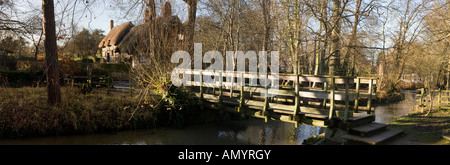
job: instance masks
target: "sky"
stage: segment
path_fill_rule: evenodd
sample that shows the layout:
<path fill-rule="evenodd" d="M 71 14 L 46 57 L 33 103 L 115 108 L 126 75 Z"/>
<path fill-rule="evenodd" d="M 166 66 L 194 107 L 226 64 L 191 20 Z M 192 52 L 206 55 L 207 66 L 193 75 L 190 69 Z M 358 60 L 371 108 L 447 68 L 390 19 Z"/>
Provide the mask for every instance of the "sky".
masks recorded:
<path fill-rule="evenodd" d="M 76 30 L 79 31 L 85 28 L 90 30 L 99 29 L 103 30 L 105 35 L 110 31 L 109 23 L 110 20 L 114 20 L 114 24 L 117 25 L 130 21 L 136 24 L 142 23 L 142 7 L 138 5 L 138 6 L 129 11 L 128 11 L 136 0 L 54 0 L 55 8 L 55 14 L 57 23 L 57 29 L 61 29 L 68 28 L 72 24 L 76 25 Z M 182 0 L 162 0 L 162 2 L 167 1 L 171 2 L 173 10 L 173 14 L 178 15 L 183 22 L 187 17 L 187 7 Z M 40 10 L 42 4 L 41 0 L 19 0 L 17 3 L 17 7 L 24 11 L 31 10 L 31 9 Z M 159 1 L 157 1 L 157 13 L 161 9 Z M 61 28 L 58 28 L 59 24 Z"/>

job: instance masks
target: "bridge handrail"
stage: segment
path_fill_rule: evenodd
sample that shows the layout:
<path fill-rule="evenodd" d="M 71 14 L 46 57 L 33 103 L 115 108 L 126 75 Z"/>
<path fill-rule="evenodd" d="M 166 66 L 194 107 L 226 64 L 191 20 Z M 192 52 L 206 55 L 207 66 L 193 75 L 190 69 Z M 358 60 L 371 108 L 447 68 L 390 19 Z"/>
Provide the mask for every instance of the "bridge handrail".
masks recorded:
<path fill-rule="evenodd" d="M 311 96 L 315 98 L 324 99 L 325 104 L 326 99 L 330 100 L 330 109 L 328 114 L 328 118 L 331 119 L 335 116 L 335 101 L 338 100 L 345 101 L 345 107 L 344 120 L 346 121 L 351 115 L 349 111 L 350 108 L 349 103 L 350 100 L 355 100 L 355 105 L 353 109 L 358 110 L 359 89 L 359 85 L 367 82 L 369 85 L 368 96 L 368 109 L 370 114 L 372 94 L 372 87 L 378 78 L 372 77 L 337 76 L 329 76 L 325 75 L 317 76 L 312 75 L 290 74 L 283 73 L 279 74 L 262 74 L 249 72 L 233 71 L 215 71 L 207 70 L 185 69 L 177 69 L 178 74 L 185 74 L 193 76 L 200 75 L 200 82 L 192 81 L 187 82 L 191 85 L 200 87 L 200 98 L 203 99 L 203 87 L 220 87 L 219 99 L 223 97 L 222 86 L 228 87 L 234 84 L 238 85 L 239 82 L 228 82 L 224 82 L 224 77 L 231 76 L 231 75 L 243 84 L 239 86 L 241 91 L 239 104 L 240 110 L 244 104 L 244 91 L 249 92 L 249 89 L 253 89 L 253 92 L 265 93 L 267 94 L 274 93 L 283 94 L 295 97 L 295 106 L 293 115 L 295 116 L 300 111 L 300 107 L 299 103 L 300 97 L 307 97 Z M 252 78 L 261 78 L 273 80 L 285 80 L 294 81 L 294 88 L 286 89 L 271 89 L 261 86 L 246 86 L 245 79 L 250 79 Z M 324 91 L 302 91 L 299 87 L 300 82 L 314 82 L 325 83 L 330 86 L 330 91 L 326 87 Z M 221 81 L 217 81 L 214 83 L 207 83 L 203 82 L 203 75 L 222 77 Z M 267 112 L 269 105 L 268 97 L 265 98 L 263 111 L 261 113 L 262 116 L 266 116 L 267 121 Z M 336 84 L 345 84 L 345 90 L 343 94 L 336 91 Z M 356 91 L 350 95 L 349 88 L 350 84 L 354 84 L 356 81 Z M 233 90 L 230 90 L 231 96 Z"/>
<path fill-rule="evenodd" d="M 316 75 L 298 74 L 299 80 L 301 82 L 317 82 L 322 83 L 326 82 L 329 83 L 331 82 L 331 78 L 335 78 L 337 84 L 345 84 L 345 80 L 348 80 L 350 84 L 354 84 L 354 80 L 361 79 L 361 84 L 368 84 L 370 80 L 375 80 L 372 84 L 376 84 L 376 80 L 379 79 L 375 77 L 366 77 L 344 76 L 338 76 L 320 75 Z M 221 72 L 223 77 L 231 76 L 236 77 L 242 77 L 239 75 L 244 74 L 244 78 L 259 78 L 266 74 L 261 74 L 256 72 L 238 71 L 216 71 L 210 70 L 188 69 L 182 69 L 176 68 L 177 72 L 181 74 L 199 75 L 201 71 L 203 75 L 218 76 Z M 275 79 L 282 80 L 286 80 L 295 81 L 295 74 L 285 73 L 273 74 L 268 74 L 268 79 L 271 80 Z"/>

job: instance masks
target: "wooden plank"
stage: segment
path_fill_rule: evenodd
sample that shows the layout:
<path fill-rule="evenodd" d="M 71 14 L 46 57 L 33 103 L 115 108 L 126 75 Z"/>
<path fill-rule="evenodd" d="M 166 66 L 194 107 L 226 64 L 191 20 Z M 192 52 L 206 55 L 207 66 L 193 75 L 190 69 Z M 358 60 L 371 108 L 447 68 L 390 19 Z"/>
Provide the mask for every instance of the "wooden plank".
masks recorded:
<path fill-rule="evenodd" d="M 329 111 L 326 109 L 317 108 L 304 106 L 299 106 L 300 110 L 299 114 L 302 113 L 308 113 L 324 115 L 328 115 Z M 295 109 L 295 106 L 293 105 L 287 105 L 275 103 L 269 103 L 269 105 L 270 109 L 275 110 L 282 110 L 286 112 L 286 113 L 293 114 Z M 264 103 L 263 101 L 247 100 L 246 103 L 246 105 L 254 106 L 258 106 L 263 107 Z M 342 110 L 336 110 L 335 115 L 336 116 L 344 116 L 345 112 Z"/>
<path fill-rule="evenodd" d="M 326 115 L 306 114 L 308 113 L 303 114 L 299 114 L 299 116 L 295 117 L 291 116 L 293 115 L 288 115 L 281 113 L 277 113 L 279 112 L 270 115 L 270 117 L 271 120 L 276 120 L 293 123 L 298 125 L 299 124 L 305 124 L 317 126 L 322 127 L 329 127 L 325 124 L 327 117 Z M 258 115 L 262 112 L 257 112 L 254 114 Z M 259 116 L 259 118 L 262 118 L 262 116 Z"/>
<path fill-rule="evenodd" d="M 300 97 L 309 98 L 325 99 L 329 99 L 330 98 L 332 94 L 331 93 L 327 93 L 323 91 L 300 91 L 299 94 Z M 345 101 L 345 93 L 343 92 L 334 91 L 334 97 L 335 101 Z M 354 100 L 354 97 L 352 93 L 350 93 L 348 97 L 349 102 Z"/>
<path fill-rule="evenodd" d="M 375 79 L 359 79 L 362 81 L 359 83 L 364 84 L 369 84 L 371 80 L 377 80 Z M 373 84 L 378 84 L 376 82 L 378 81 L 373 81 Z M 355 80 L 356 82 L 356 79 Z"/>
<path fill-rule="evenodd" d="M 328 118 L 328 116 L 326 115 L 317 114 L 307 113 L 300 113 L 303 115 L 308 118 L 323 120 L 327 120 Z"/>
<path fill-rule="evenodd" d="M 372 135 L 377 132 L 386 128 L 387 126 L 386 124 L 378 123 L 370 123 L 365 125 L 364 125 L 352 128 L 351 127 L 351 132 L 352 134 L 356 134 L 360 136 L 367 136 Z"/>
<path fill-rule="evenodd" d="M 363 137 L 352 135 L 345 135 L 341 138 L 346 139 L 352 141 L 354 141 L 368 144 L 372 145 L 376 145 L 388 140 L 394 137 L 403 133 L 403 130 L 399 130 L 393 129 L 392 130 L 388 130 L 380 133 L 379 134 L 367 137 Z"/>
<path fill-rule="evenodd" d="M 342 128 L 346 129 L 350 129 L 358 126 L 365 125 L 369 123 L 371 123 L 375 121 L 375 115 L 371 115 L 356 113 L 354 113 L 354 117 L 352 117 L 348 118 L 348 122 L 343 124 L 342 127 Z M 343 121 L 343 118 L 338 116 L 336 117 L 334 117 L 338 120 Z"/>
<path fill-rule="evenodd" d="M 324 91 L 321 91 L 312 90 L 308 91 L 300 91 L 300 97 L 309 98 L 328 99 L 330 94 Z M 295 96 L 295 91 L 291 89 L 282 89 L 284 88 L 276 89 L 270 89 L 269 87 L 268 91 L 270 95 L 294 96 Z M 262 87 L 251 87 L 245 86 L 243 90 L 247 92 L 260 93 L 265 93 L 265 89 Z M 345 91 L 335 91 L 335 99 L 339 101 L 345 101 Z M 353 101 L 355 97 L 356 93 L 353 92 L 349 92 L 349 101 Z M 360 98 L 365 97 L 369 97 L 370 94 L 361 94 L 363 93 L 359 94 Z M 195 85 L 200 85 L 199 81 L 194 83 L 196 84 L 192 83 Z M 210 87 L 205 83 L 203 83 L 204 87 Z M 215 86 L 215 88 L 219 88 L 219 86 Z M 372 93 L 372 97 L 376 96 Z M 225 89 L 230 89 L 226 87 L 225 87 Z"/>
<path fill-rule="evenodd" d="M 333 78 L 319 77 L 308 77 L 300 76 L 299 79 L 301 82 L 308 82 L 325 83 L 323 82 L 331 83 L 331 82 Z M 335 84 L 345 84 L 346 80 L 348 80 L 350 84 L 352 84 L 354 83 L 354 79 L 338 78 L 334 78 Z"/>
<path fill-rule="evenodd" d="M 230 76 L 237 77 L 241 75 L 239 74 L 244 74 L 245 78 L 259 78 L 264 75 L 262 75 L 257 73 L 248 72 L 234 71 L 218 71 L 206 70 L 186 69 L 177 69 L 180 75 L 181 74 L 199 75 L 201 71 L 203 75 L 218 76 L 219 76 L 219 72 L 225 73 L 222 75 L 226 77 L 232 77 Z M 338 84 L 345 84 L 345 80 L 348 79 L 351 85 L 354 81 L 354 77 L 346 76 L 328 76 L 306 75 L 299 75 L 299 80 L 302 81 L 313 82 L 317 82 L 321 83 L 326 82 L 330 83 L 331 82 L 331 78 L 335 78 L 335 83 Z M 275 79 L 282 80 L 295 81 L 296 79 L 296 75 L 292 74 L 269 74 L 268 77 L 269 80 L 273 80 Z"/>
<path fill-rule="evenodd" d="M 341 110 L 345 109 L 345 105 L 337 104 L 335 104 L 335 108 Z M 361 111 L 368 111 L 367 106 L 358 106 L 358 110 Z M 316 102 L 309 102 L 309 105 L 313 105 L 318 106 L 322 105 L 322 103 Z M 349 110 L 355 110 L 353 106 L 348 107 L 351 109 Z M 325 107 L 329 107 L 330 105 L 328 102 Z M 372 111 L 374 108 L 375 107 L 371 107 Z"/>

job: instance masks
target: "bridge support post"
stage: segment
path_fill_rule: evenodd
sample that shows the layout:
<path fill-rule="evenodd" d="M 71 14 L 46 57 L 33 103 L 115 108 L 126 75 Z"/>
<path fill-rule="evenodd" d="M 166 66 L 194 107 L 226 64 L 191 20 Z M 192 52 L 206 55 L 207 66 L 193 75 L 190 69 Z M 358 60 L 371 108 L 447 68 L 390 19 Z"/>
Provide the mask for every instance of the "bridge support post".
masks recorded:
<path fill-rule="evenodd" d="M 269 81 L 268 77 L 268 73 L 266 73 L 265 80 L 265 96 L 264 105 L 262 113 L 263 118 L 264 117 L 266 124 L 268 121 L 269 116 L 268 114 L 269 104 L 269 100 L 268 85 L 269 84 L 268 81 Z"/>
<path fill-rule="evenodd" d="M 327 93 L 328 91 L 328 83 L 326 82 L 324 82 L 324 92 Z M 324 99 L 322 104 L 322 108 L 325 108 L 326 107 L 327 99 Z"/>
<path fill-rule="evenodd" d="M 353 116 L 353 113 L 351 112 L 349 112 L 349 80 L 347 77 L 345 80 L 345 107 L 344 118 L 344 122 L 347 122 L 348 118 Z"/>
<path fill-rule="evenodd" d="M 300 111 L 300 105 L 299 88 L 299 84 L 300 84 L 299 80 L 299 76 L 300 75 L 296 74 L 295 83 L 294 81 L 295 91 L 295 107 L 292 117 L 292 119 L 290 120 L 295 121 L 295 127 L 298 128 L 298 121 L 296 119 L 297 115 Z"/>
<path fill-rule="evenodd" d="M 333 118 L 335 114 L 335 110 L 334 106 L 335 102 L 335 78 L 333 77 L 332 76 L 330 84 L 331 92 L 329 97 L 330 103 L 330 107 L 328 120 L 331 121 L 332 121 Z"/>
<path fill-rule="evenodd" d="M 425 112 L 424 111 L 424 106 L 425 108 L 424 102 L 425 92 L 425 88 L 422 88 L 421 91 L 421 99 L 420 101 L 421 113 Z"/>
<path fill-rule="evenodd" d="M 227 73 L 227 81 L 231 82 L 230 83 L 230 98 L 233 98 L 233 93 L 234 85 L 235 79 L 234 81 L 235 75 L 235 73 L 233 72 L 231 73 Z M 237 75 L 236 76 L 237 78 Z"/>
<path fill-rule="evenodd" d="M 200 107 L 203 111 L 204 107 L 203 102 L 204 97 L 203 92 L 203 77 L 201 69 L 199 72 L 199 76 L 200 76 L 199 80 L 200 86 L 199 84 L 200 90 L 200 99 L 199 101 Z"/>
<path fill-rule="evenodd" d="M 240 94 L 240 98 L 238 112 L 241 113 L 245 114 L 245 101 L 244 94 L 245 80 L 244 73 L 241 73 L 241 80 L 240 84 L 241 84 Z"/>
<path fill-rule="evenodd" d="M 368 91 L 369 89 L 368 93 L 369 91 L 368 95 L 369 94 L 367 103 L 368 113 L 369 115 L 371 112 L 371 103 L 372 97 L 373 91 L 372 93 L 373 87 L 373 79 L 370 79 L 369 82 L 369 87 Z"/>
<path fill-rule="evenodd" d="M 438 98 L 438 111 L 440 111 L 441 105 L 441 89 L 439 89 Z"/>
<path fill-rule="evenodd" d="M 354 105 L 354 112 L 357 113 L 358 113 L 358 106 L 359 108 L 358 104 L 359 100 L 359 96 L 360 90 L 359 92 L 361 79 L 359 78 L 357 78 L 356 85 L 356 93 L 354 97 L 355 97 L 354 100 L 355 100 Z"/>
<path fill-rule="evenodd" d="M 222 88 L 223 84 L 223 72 L 221 71 L 219 71 L 219 100 L 218 105 L 221 110 L 223 107 L 223 86 Z"/>

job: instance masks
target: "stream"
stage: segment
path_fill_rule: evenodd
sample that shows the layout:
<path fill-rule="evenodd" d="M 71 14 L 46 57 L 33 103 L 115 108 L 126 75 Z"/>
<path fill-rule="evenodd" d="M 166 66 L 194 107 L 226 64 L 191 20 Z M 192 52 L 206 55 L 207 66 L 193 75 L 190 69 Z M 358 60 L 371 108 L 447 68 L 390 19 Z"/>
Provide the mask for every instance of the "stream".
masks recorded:
<path fill-rule="evenodd" d="M 320 127 L 308 125 L 300 125 L 295 129 L 294 124 L 276 121 L 270 121 L 266 124 L 263 119 L 249 119 L 241 121 L 232 121 L 191 125 L 185 127 L 181 129 L 171 128 L 164 128 L 123 131 L 112 133 L 85 135 L 81 135 L 54 137 L 46 137 L 15 139 L 0 139 L 0 145 L 301 145 L 304 140 L 311 136 L 323 133 L 325 129 Z M 376 122 L 383 123 L 388 123 L 395 119 L 408 114 L 410 110 L 415 104 L 415 93 L 404 91 L 403 94 L 404 98 L 401 102 L 384 105 L 378 105 L 375 110 Z"/>

